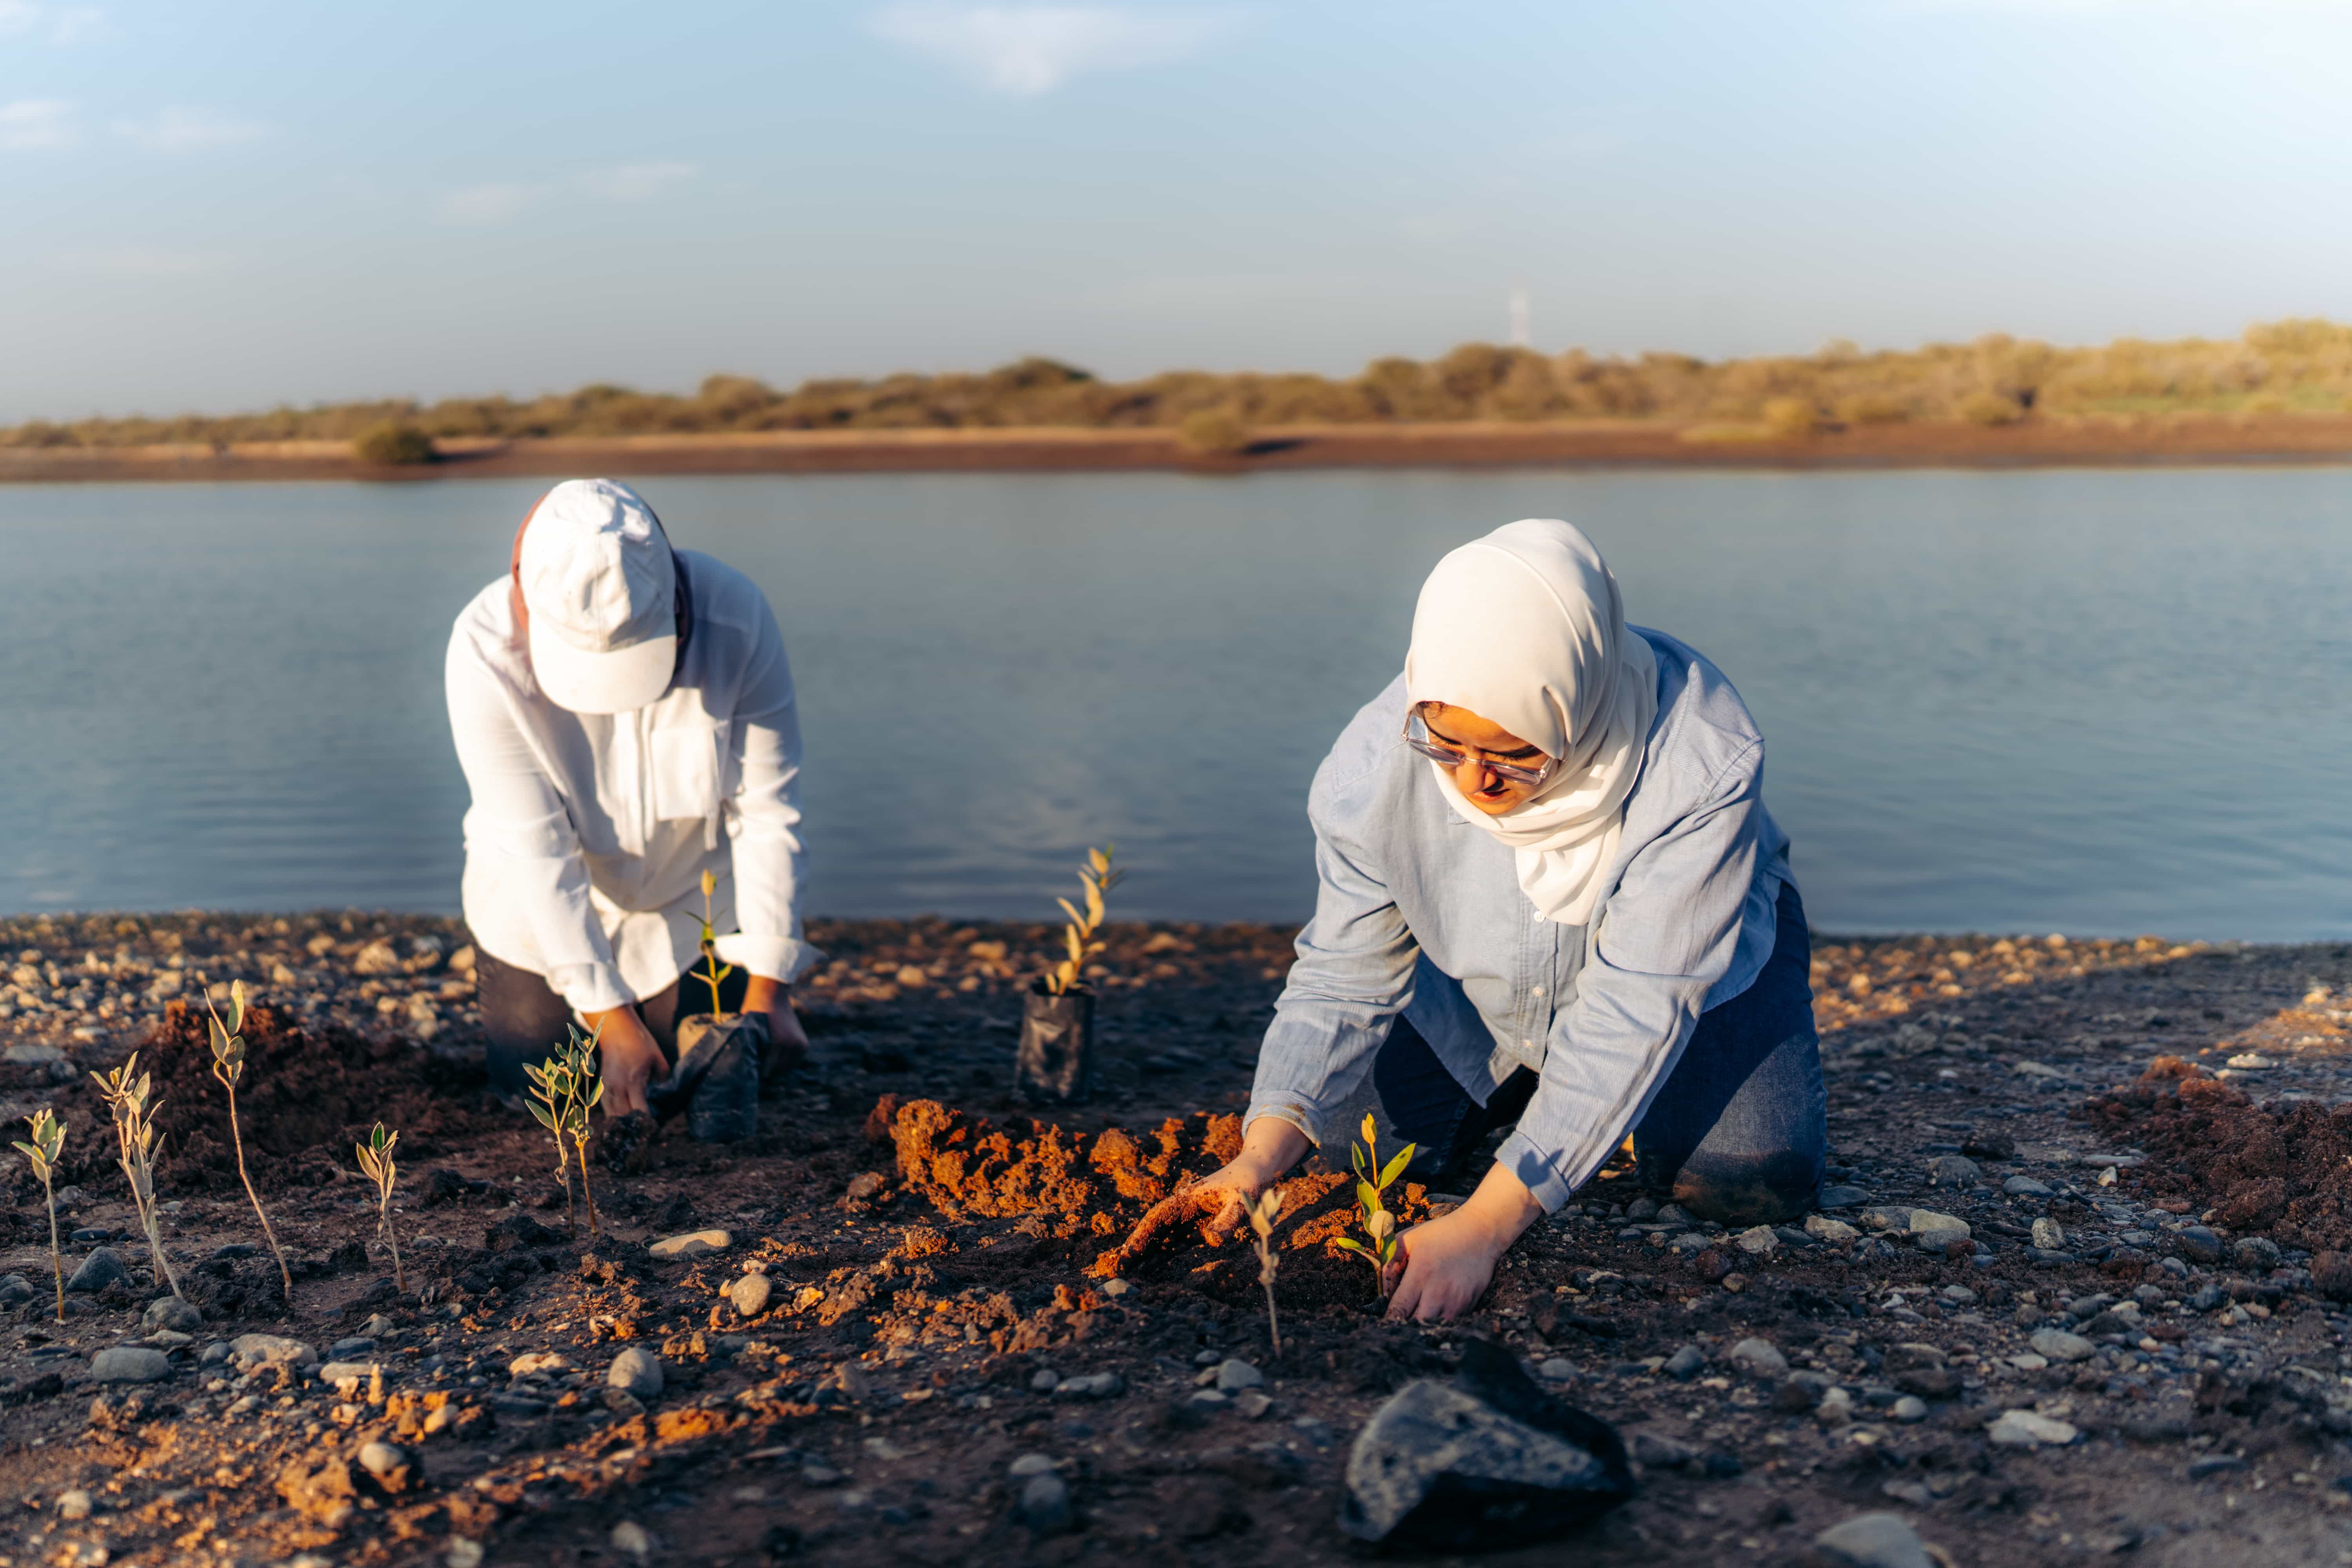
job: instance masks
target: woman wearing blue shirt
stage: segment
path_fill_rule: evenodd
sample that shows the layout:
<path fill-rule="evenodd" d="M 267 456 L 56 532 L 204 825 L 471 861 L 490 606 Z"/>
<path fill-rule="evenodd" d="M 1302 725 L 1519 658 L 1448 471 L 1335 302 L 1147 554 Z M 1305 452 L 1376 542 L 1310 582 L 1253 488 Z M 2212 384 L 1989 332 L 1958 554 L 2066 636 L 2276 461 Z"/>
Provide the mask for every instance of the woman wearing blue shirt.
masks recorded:
<path fill-rule="evenodd" d="M 1389 1315 L 1452 1318 L 1484 1293 L 1498 1258 L 1528 1226 L 1576 1193 L 1631 1131 L 1642 1185 L 1727 1226 L 1784 1220 L 1810 1208 L 1825 1158 L 1824 1103 L 1811 1003 L 1807 929 L 1782 834 L 1762 804 L 1763 740 L 1722 672 L 1675 638 L 1624 624 L 1617 584 L 1590 542 L 1568 522 L 1516 521 L 1445 556 L 1422 588 L 1404 674 L 1354 717 L 1318 772 L 1308 799 L 1321 887 L 1262 1050 L 1240 1156 L 1180 1197 L 1226 1231 L 1240 1222 L 1239 1198 L 1276 1183 L 1322 1135 L 1369 1070 L 1397 1132 L 1423 1147 L 1416 1174 L 1454 1176 L 1491 1131 L 1517 1123 L 1467 1203 L 1405 1234 Z"/>

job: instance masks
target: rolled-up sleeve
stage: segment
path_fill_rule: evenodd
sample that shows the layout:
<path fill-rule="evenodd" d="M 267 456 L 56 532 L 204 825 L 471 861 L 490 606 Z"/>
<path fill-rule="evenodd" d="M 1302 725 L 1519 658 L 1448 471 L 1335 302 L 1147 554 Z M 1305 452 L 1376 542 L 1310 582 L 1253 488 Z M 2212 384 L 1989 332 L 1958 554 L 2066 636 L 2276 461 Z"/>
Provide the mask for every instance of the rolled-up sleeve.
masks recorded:
<path fill-rule="evenodd" d="M 1689 812 L 1632 857 L 1604 910 L 1579 980 L 1577 996 L 1554 1022 L 1536 1094 L 1496 1156 L 1548 1210 L 1555 1210 L 1597 1171 L 1642 1114 L 1678 1058 L 1714 985 L 1732 963 L 1756 868 L 1762 806 L 1760 744 L 1753 744 L 1722 769 Z"/>
<path fill-rule="evenodd" d="M 452 641 L 445 676 L 454 744 L 472 797 L 467 822 L 468 852 L 495 858 L 494 880 L 498 898 L 520 914 L 534 941 L 546 978 L 573 1009 L 584 1014 L 626 1005 L 637 999 L 623 981 L 609 942 L 591 903 L 589 873 L 572 818 L 514 718 L 496 679 L 473 655 L 462 630 Z"/>
<path fill-rule="evenodd" d="M 772 613 L 762 598 L 759 606 L 759 624 L 730 727 L 731 767 L 737 784 L 724 808 L 730 847 L 736 931 L 717 942 L 720 958 L 761 976 L 786 982 L 796 980 L 819 955 L 805 942 L 799 894 L 803 874 L 798 789 L 803 752 L 793 684 L 782 639 Z"/>
<path fill-rule="evenodd" d="M 1319 774 L 1310 794 L 1309 815 L 1316 837 L 1318 890 L 1315 914 L 1296 942 L 1297 957 L 1261 1049 L 1246 1123 L 1265 1115 L 1289 1121 L 1319 1144 L 1329 1121 L 1357 1088 L 1396 1014 L 1411 1003 L 1418 946 L 1381 875 L 1346 830 L 1346 813 L 1328 780 Z"/>

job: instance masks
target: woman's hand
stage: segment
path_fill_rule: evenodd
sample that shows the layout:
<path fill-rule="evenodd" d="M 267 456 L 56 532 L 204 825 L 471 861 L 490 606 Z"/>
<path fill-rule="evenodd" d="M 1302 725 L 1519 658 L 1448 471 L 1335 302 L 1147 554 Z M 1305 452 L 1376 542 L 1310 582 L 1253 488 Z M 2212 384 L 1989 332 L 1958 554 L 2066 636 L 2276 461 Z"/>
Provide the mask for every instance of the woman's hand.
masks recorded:
<path fill-rule="evenodd" d="M 1490 1285 L 1497 1259 L 1519 1236 L 1545 1212 L 1511 1172 L 1500 1165 L 1492 1167 L 1477 1190 L 1460 1208 L 1406 1231 L 1401 1238 L 1401 1260 L 1391 1264 L 1387 1280 L 1391 1291 L 1386 1316 L 1391 1320 L 1442 1321 L 1455 1318 L 1474 1306 Z"/>
<path fill-rule="evenodd" d="M 1172 1227 L 1206 1215 L 1210 1237 L 1219 1245 L 1244 1223 L 1244 1203 L 1287 1172 L 1310 1147 L 1307 1135 L 1295 1125 L 1278 1117 L 1261 1117 L 1248 1124 L 1241 1154 L 1217 1171 L 1182 1186 L 1147 1213 L 1120 1248 L 1121 1267 Z"/>
<path fill-rule="evenodd" d="M 598 1041 L 604 1089 L 600 1104 L 607 1116 L 613 1118 L 648 1110 L 646 1089 L 650 1081 L 667 1073 L 667 1062 L 634 1007 L 625 1006 L 603 1012 L 583 1015 Z"/>

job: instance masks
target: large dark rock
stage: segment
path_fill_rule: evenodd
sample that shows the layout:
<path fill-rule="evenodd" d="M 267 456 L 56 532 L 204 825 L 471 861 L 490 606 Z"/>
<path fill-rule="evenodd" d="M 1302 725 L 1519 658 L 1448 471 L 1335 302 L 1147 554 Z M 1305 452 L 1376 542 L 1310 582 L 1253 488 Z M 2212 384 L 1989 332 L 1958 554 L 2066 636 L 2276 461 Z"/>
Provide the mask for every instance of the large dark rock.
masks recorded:
<path fill-rule="evenodd" d="M 1528 1377 L 1512 1353 L 1483 1340 L 1465 1342 L 1460 1372 L 1451 1384 L 1422 1379 L 1406 1385 L 1378 1410 L 1357 1436 L 1348 1464 L 1340 1524 L 1349 1534 L 1367 1541 L 1437 1552 L 1503 1549 L 1552 1539 L 1625 1502 L 1633 1492 L 1633 1480 L 1622 1440 L 1611 1426 L 1548 1394 Z"/>

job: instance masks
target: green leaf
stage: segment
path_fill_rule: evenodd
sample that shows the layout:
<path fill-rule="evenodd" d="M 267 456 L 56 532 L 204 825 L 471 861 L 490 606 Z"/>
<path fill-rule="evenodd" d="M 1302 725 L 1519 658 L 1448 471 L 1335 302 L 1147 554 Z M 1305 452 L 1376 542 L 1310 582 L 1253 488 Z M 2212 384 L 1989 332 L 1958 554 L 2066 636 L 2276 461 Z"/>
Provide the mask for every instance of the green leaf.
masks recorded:
<path fill-rule="evenodd" d="M 1367 1247 L 1351 1238 L 1339 1237 L 1333 1240 L 1334 1245 L 1344 1249 L 1369 1257 L 1373 1256 Z"/>
<path fill-rule="evenodd" d="M 1381 1211 L 1382 1205 L 1380 1193 L 1367 1182 L 1359 1181 L 1356 1189 L 1357 1199 L 1368 1216 L 1372 1213 Z"/>
<path fill-rule="evenodd" d="M 551 1131 L 555 1131 L 557 1127 L 556 1120 L 548 1109 L 538 1103 L 530 1102 L 528 1108 L 536 1120 L 544 1127 Z"/>
<path fill-rule="evenodd" d="M 1415 1152 L 1415 1146 L 1410 1144 L 1381 1171 L 1377 1185 L 1383 1190 L 1394 1182 L 1408 1165 Z"/>

